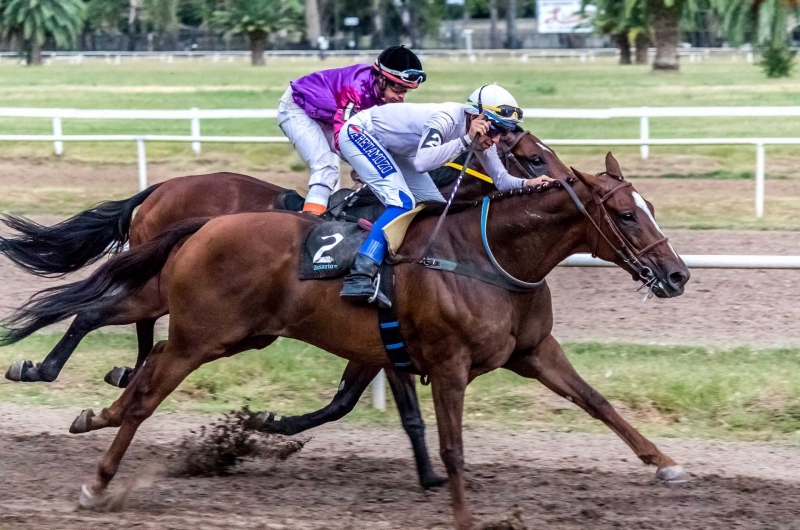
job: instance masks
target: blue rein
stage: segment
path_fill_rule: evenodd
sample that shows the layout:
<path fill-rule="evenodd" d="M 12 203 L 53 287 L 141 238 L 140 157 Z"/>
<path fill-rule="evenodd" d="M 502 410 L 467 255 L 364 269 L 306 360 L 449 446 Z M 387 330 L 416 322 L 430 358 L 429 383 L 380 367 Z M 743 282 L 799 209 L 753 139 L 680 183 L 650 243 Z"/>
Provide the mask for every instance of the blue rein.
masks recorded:
<path fill-rule="evenodd" d="M 490 248 L 487 233 L 487 224 L 489 209 L 490 199 L 487 195 L 483 200 L 481 216 L 481 236 L 484 248 L 492 265 L 500 276 L 509 283 L 517 287 L 525 289 L 533 289 L 543 284 L 545 280 L 543 278 L 541 281 L 532 283 L 523 281 L 516 278 L 504 270 L 496 260 Z"/>

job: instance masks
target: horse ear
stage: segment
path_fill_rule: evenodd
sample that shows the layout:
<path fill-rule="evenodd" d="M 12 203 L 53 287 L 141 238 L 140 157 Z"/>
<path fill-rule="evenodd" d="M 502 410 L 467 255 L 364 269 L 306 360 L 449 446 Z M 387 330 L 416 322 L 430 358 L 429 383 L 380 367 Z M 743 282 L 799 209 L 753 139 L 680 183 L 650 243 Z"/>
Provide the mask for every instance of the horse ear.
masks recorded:
<path fill-rule="evenodd" d="M 569 167 L 578 180 L 580 181 L 590 189 L 594 186 L 594 182 L 595 176 L 581 172 L 573 167 Z"/>
<path fill-rule="evenodd" d="M 609 151 L 606 156 L 605 160 L 606 172 L 610 175 L 619 179 L 623 179 L 622 172 L 618 162 L 610 151 Z"/>

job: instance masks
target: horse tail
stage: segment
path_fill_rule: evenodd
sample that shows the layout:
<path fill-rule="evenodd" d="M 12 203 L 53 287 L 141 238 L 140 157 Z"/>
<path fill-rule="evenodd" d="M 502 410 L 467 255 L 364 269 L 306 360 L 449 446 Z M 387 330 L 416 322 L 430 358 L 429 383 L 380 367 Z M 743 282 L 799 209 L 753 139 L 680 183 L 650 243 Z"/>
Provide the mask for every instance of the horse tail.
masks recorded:
<path fill-rule="evenodd" d="M 44 277 L 57 277 L 76 271 L 100 259 L 103 255 L 121 250 L 128 241 L 131 222 L 135 208 L 142 204 L 161 184 L 156 184 L 125 200 L 104 202 L 53 226 L 44 226 L 20 216 L 6 215 L 0 221 L 19 234 L 13 237 L 0 238 L 0 251 L 19 267 L 32 274 Z"/>
<path fill-rule="evenodd" d="M 35 294 L 0 325 L 7 330 L 0 338 L 0 346 L 6 346 L 22 340 L 41 328 L 64 320 L 82 311 L 94 308 L 101 303 L 116 303 L 137 292 L 151 279 L 159 273 L 167 261 L 174 247 L 183 240 L 198 231 L 210 219 L 205 218 L 186 221 L 167 230 L 155 238 L 141 246 L 112 258 L 84 280 L 45 289 Z"/>

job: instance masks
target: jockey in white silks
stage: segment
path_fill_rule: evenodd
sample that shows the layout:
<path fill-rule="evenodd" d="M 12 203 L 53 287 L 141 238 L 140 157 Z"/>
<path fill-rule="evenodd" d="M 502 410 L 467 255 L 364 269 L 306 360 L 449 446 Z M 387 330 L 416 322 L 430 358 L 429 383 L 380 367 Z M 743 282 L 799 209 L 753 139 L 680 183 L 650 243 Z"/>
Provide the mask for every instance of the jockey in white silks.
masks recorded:
<path fill-rule="evenodd" d="M 476 156 L 499 190 L 533 186 L 552 180 L 546 176 L 526 180 L 510 175 L 499 159 L 496 146 L 502 135 L 515 129 L 522 120 L 522 112 L 512 94 L 497 85 L 484 85 L 473 93 L 465 103 L 387 105 L 359 112 L 347 121 L 339 137 L 340 153 L 387 208 L 375 222 L 369 236 L 357 253 L 355 261 L 341 291 L 342 299 L 362 304 L 373 298 L 379 305 L 388 306 L 389 302 L 373 283 L 385 256 L 387 244 L 383 232 L 385 226 L 400 215 L 414 208 L 417 200 L 445 201 L 427 173 L 445 164 L 473 146 Z"/>

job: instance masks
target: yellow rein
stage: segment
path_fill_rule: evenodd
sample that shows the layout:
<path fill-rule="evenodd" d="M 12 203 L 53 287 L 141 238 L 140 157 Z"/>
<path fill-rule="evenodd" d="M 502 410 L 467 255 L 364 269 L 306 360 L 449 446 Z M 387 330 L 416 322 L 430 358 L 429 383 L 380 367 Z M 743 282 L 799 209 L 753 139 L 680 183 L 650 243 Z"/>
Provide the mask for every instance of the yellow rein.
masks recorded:
<path fill-rule="evenodd" d="M 486 175 L 476 171 L 468 167 L 465 172 L 470 175 L 484 181 L 489 183 L 493 183 L 492 178 Z M 453 168 L 459 171 L 463 169 L 463 166 L 452 162 L 445 164 L 445 166 Z"/>

